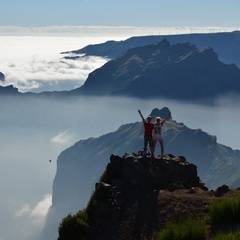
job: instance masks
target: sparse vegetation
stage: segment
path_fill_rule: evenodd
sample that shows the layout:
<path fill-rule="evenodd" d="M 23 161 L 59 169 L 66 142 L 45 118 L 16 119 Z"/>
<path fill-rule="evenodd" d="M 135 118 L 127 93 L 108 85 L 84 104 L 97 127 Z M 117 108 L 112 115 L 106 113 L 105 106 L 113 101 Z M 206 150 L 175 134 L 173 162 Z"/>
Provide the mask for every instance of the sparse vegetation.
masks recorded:
<path fill-rule="evenodd" d="M 167 227 L 162 230 L 156 232 L 155 237 L 156 240 L 187 240 L 191 239 L 198 240 L 205 240 L 207 235 L 207 229 L 206 225 L 203 221 L 199 220 L 196 220 L 190 217 L 186 218 L 188 219 L 181 220 L 176 223 L 170 222 L 168 222 L 166 226 Z"/>
<path fill-rule="evenodd" d="M 213 239 L 214 240 L 239 240 L 240 238 L 240 232 L 234 232 L 236 233 L 231 232 L 229 233 L 220 233 L 216 235 Z"/>
<path fill-rule="evenodd" d="M 213 224 L 226 223 L 235 223 L 240 222 L 240 196 L 232 196 L 230 197 L 224 197 L 220 199 L 216 199 L 210 202 L 209 207 L 209 218 L 210 222 L 194 218 L 190 216 L 186 218 L 176 222 L 168 222 L 165 228 L 159 230 L 154 233 L 154 239 L 157 240 L 211 240 L 240 240 L 240 231 L 232 232 L 234 231 L 217 232 L 210 238 L 210 233 L 207 224 L 215 225 Z M 86 209 L 83 210 L 74 215 L 69 214 L 66 218 L 63 219 L 59 227 L 59 236 L 58 240 L 72 240 L 87 239 L 89 228 L 88 209 L 90 206 L 92 201 L 97 199 L 99 201 L 107 201 L 111 194 L 107 187 L 102 186 L 99 184 L 94 191 Z"/>
<path fill-rule="evenodd" d="M 80 211 L 76 214 L 72 216 L 71 214 L 70 214 L 62 220 L 62 222 L 59 227 L 59 236 L 58 240 L 77 240 L 81 237 L 85 237 L 83 236 L 87 235 L 88 229 L 88 218 L 85 210 L 81 210 L 83 211 Z"/>
<path fill-rule="evenodd" d="M 226 223 L 239 222 L 240 220 L 240 196 L 234 196 L 230 197 L 226 197 L 221 199 L 214 200 L 210 203 L 209 207 L 210 217 L 211 223 Z"/>

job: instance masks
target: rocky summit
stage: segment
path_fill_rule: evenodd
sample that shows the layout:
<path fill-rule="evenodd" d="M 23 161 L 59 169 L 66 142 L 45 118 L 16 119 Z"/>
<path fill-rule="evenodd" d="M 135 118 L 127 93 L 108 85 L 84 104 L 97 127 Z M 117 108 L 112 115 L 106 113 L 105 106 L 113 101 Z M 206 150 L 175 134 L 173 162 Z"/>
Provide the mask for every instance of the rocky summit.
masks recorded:
<path fill-rule="evenodd" d="M 141 239 L 152 239 L 153 234 L 156 229 L 165 225 L 168 220 L 178 219 L 191 213 L 203 218 L 207 212 L 207 204 L 214 196 L 213 192 L 208 191 L 197 175 L 197 168 L 194 164 L 190 163 L 182 156 L 177 157 L 170 154 L 166 155 L 162 158 L 159 156 L 151 157 L 151 155 L 141 156 L 137 153 L 126 154 L 122 157 L 111 155 L 109 163 L 99 181 L 85 211 L 87 215 L 87 223 L 77 230 L 70 227 L 66 222 L 70 215 L 64 220 L 59 229 L 59 240 L 67 240 L 73 234 L 77 234 L 74 239 L 96 239 L 100 240 Z"/>
<path fill-rule="evenodd" d="M 124 189 L 131 188 L 135 189 L 137 192 L 152 189 L 152 190 L 159 189 L 166 189 L 173 190 L 176 188 L 184 188 L 188 189 L 192 187 L 199 187 L 203 188 L 203 185 L 197 175 L 197 167 L 193 164 L 189 163 L 183 156 L 176 157 L 170 154 L 166 155 L 162 158 L 159 156 L 152 157 L 148 154 L 142 157 L 138 153 L 126 154 L 122 157 L 111 155 L 110 160 L 110 164 L 107 165 L 106 176 L 107 174 L 106 183 L 117 186 L 124 186 Z"/>

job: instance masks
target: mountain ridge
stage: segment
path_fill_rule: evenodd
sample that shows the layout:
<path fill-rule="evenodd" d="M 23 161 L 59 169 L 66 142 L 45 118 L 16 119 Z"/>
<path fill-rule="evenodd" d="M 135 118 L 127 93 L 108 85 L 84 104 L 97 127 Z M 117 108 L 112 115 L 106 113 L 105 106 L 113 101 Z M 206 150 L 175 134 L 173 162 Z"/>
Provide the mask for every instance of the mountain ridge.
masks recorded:
<path fill-rule="evenodd" d="M 134 36 L 125 40 L 117 41 L 108 41 L 104 43 L 88 45 L 81 49 L 67 52 L 62 52 L 62 54 L 72 53 L 77 54 L 81 54 L 114 58 L 120 54 L 131 48 L 143 46 L 159 42 L 165 39 L 169 41 L 172 44 L 189 42 L 196 45 L 197 48 L 203 48 L 210 47 L 214 49 L 219 56 L 221 60 L 228 64 L 234 63 L 240 67 L 239 55 L 240 53 L 240 31 L 232 31 L 234 32 L 214 33 L 197 33 L 173 35 L 166 35 Z"/>
<path fill-rule="evenodd" d="M 240 70 L 234 65 L 228 65 L 219 61 L 217 55 L 212 48 L 198 49 L 193 44 L 187 43 L 181 43 L 171 45 L 166 39 L 158 43 L 141 47 L 130 49 L 91 73 L 89 75 L 83 86 L 72 91 L 73 94 L 96 95 L 129 96 L 143 98 L 155 98 L 160 97 L 169 99 L 188 100 L 214 99 L 223 94 L 231 93 L 235 93 L 239 94 L 240 84 Z"/>

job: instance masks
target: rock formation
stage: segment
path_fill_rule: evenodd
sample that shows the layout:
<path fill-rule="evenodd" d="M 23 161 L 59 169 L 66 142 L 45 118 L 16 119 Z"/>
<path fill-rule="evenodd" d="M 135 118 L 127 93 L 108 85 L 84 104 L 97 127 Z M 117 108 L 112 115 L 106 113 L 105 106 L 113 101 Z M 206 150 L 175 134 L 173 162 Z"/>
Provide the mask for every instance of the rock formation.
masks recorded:
<path fill-rule="evenodd" d="M 197 167 L 189 162 L 182 156 L 176 157 L 170 154 L 166 155 L 162 158 L 157 157 L 153 158 L 150 156 L 143 157 L 136 154 L 126 154 L 122 157 L 112 155 L 104 173 L 101 178 L 99 183 L 97 183 L 95 191 L 88 204 L 86 211 L 88 218 L 85 225 L 80 227 L 81 231 L 74 230 L 73 233 L 71 228 L 65 224 L 66 218 L 59 230 L 60 235 L 58 240 L 65 240 L 72 234 L 77 234 L 76 239 L 120 240 L 123 239 L 151 239 L 154 230 L 162 221 L 159 215 L 159 201 L 164 191 L 171 192 L 181 190 L 186 192 L 190 195 L 200 191 L 207 192 L 207 189 L 200 180 L 197 174 Z"/>

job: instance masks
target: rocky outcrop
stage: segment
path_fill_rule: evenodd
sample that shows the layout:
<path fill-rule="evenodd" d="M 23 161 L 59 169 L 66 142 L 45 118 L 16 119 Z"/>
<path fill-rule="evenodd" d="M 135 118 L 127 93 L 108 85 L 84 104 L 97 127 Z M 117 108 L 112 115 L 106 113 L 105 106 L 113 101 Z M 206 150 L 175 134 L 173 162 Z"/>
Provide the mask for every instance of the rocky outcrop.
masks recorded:
<path fill-rule="evenodd" d="M 106 172 L 106 182 L 117 187 L 120 187 L 124 189 L 128 192 L 134 190 L 130 188 L 136 188 L 138 192 L 141 189 L 169 189 L 173 190 L 173 185 L 177 188 L 186 188 L 188 189 L 192 187 L 204 187 L 197 174 L 197 169 L 196 165 L 189 163 L 183 156 L 177 157 L 170 154 L 166 155 L 162 158 L 158 157 L 151 157 L 150 154 L 145 157 L 139 156 L 135 153 L 131 154 L 132 155 L 126 154 L 122 157 L 111 155 L 110 160 L 110 164 L 108 164 Z"/>
<path fill-rule="evenodd" d="M 122 157 L 111 155 L 110 162 L 107 166 L 105 171 L 102 176 L 99 183 L 97 183 L 95 191 L 87 207 L 86 212 L 88 216 L 87 225 L 80 231 L 75 231 L 76 239 L 96 239 L 100 240 L 127 239 L 143 239 L 151 235 L 158 222 L 157 215 L 158 196 L 161 190 L 175 191 L 179 189 L 189 190 L 189 194 L 194 193 L 194 188 L 208 191 L 197 175 L 197 167 L 193 164 L 189 163 L 184 157 L 176 157 L 172 155 L 166 155 L 162 158 L 158 157 L 154 158 L 150 156 L 143 157 L 136 154 L 126 154 Z M 67 240 L 66 236 L 73 234 L 72 229 L 62 224 L 60 228 L 60 233 L 59 240 Z"/>

